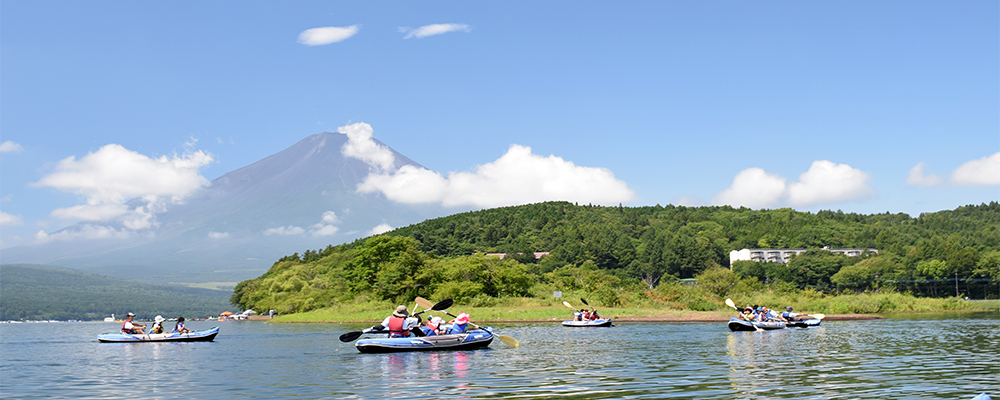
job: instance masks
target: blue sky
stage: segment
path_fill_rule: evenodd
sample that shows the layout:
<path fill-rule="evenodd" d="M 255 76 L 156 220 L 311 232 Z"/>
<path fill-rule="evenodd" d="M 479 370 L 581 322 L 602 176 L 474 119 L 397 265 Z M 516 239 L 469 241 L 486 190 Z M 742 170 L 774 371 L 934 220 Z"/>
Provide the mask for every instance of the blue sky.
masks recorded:
<path fill-rule="evenodd" d="M 122 203 L 130 197 L 157 199 L 163 208 L 223 174 L 259 160 L 317 132 L 361 129 L 360 144 L 370 135 L 417 162 L 427 170 L 377 170 L 361 190 L 382 192 L 400 202 L 434 202 L 473 208 L 549 200 L 618 204 L 744 205 L 754 208 L 832 209 L 858 213 L 903 212 L 914 215 L 1000 199 L 1000 11 L 996 1 L 938 2 L 567 2 L 262 2 L 138 2 L 4 1 L 0 7 L 0 247 L 20 244 L 79 221 L 120 217 Z"/>

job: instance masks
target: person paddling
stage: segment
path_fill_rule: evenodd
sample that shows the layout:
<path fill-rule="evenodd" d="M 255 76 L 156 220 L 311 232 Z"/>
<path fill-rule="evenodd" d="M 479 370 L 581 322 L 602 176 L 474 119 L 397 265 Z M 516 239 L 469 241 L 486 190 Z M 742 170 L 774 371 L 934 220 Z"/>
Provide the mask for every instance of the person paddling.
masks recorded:
<path fill-rule="evenodd" d="M 390 338 L 409 337 L 411 329 L 419 325 L 419 318 L 409 317 L 409 313 L 405 305 L 399 305 L 393 313 L 382 322 L 380 326 L 371 327 L 373 331 L 376 331 L 388 329 Z"/>
<path fill-rule="evenodd" d="M 435 316 L 436 317 L 429 318 L 426 323 L 421 329 L 423 331 L 425 336 L 430 336 L 442 334 L 445 332 L 441 329 L 441 324 L 444 322 L 442 318 Z"/>
<path fill-rule="evenodd" d="M 144 334 L 143 329 L 147 326 L 144 324 L 140 324 L 132 322 L 135 314 L 128 312 L 125 321 L 123 322 L 122 329 L 122 333 L 131 334 Z"/>

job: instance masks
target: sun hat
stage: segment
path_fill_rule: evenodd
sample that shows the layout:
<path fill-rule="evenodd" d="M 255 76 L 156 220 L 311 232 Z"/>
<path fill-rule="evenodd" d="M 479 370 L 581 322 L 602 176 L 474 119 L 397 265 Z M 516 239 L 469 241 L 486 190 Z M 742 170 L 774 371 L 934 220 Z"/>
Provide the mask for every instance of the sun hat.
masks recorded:
<path fill-rule="evenodd" d="M 455 320 L 455 323 L 461 325 L 461 324 L 465 324 L 469 322 L 470 318 L 468 314 L 463 312 L 458 315 Z"/>
<path fill-rule="evenodd" d="M 164 319 L 161 315 L 157 315 L 154 319 L 155 322 L 163 322 L 164 320 Z"/>
<path fill-rule="evenodd" d="M 409 314 L 405 305 L 399 305 L 396 309 L 392 314 L 392 315 L 396 317 L 403 318 L 407 317 Z"/>

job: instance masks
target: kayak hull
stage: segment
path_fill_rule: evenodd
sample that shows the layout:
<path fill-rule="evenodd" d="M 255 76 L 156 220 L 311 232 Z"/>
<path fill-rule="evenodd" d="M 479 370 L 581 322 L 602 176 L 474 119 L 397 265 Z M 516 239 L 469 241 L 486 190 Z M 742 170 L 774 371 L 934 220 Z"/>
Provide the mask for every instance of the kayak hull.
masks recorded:
<path fill-rule="evenodd" d="M 562 325 L 566 327 L 609 327 L 613 326 L 612 320 L 609 318 L 604 318 L 595 320 L 587 321 L 563 321 Z"/>
<path fill-rule="evenodd" d="M 776 321 L 764 322 L 754 322 L 746 321 L 735 318 L 731 318 L 727 325 L 731 331 L 755 331 L 759 328 L 764 330 L 785 329 L 787 325 L 785 322 Z"/>
<path fill-rule="evenodd" d="M 100 342 L 109 343 L 130 343 L 153 342 L 188 342 L 213 341 L 219 332 L 219 327 L 216 327 L 206 330 L 191 332 L 182 334 L 178 333 L 150 334 L 134 335 L 130 334 L 118 333 L 101 334 L 97 337 Z"/>
<path fill-rule="evenodd" d="M 488 347 L 494 339 L 494 334 L 490 328 L 477 329 L 461 334 L 437 335 L 420 337 L 388 338 L 371 338 L 358 340 L 355 346 L 362 353 L 381 353 L 421 351 L 462 350 L 478 349 Z"/>

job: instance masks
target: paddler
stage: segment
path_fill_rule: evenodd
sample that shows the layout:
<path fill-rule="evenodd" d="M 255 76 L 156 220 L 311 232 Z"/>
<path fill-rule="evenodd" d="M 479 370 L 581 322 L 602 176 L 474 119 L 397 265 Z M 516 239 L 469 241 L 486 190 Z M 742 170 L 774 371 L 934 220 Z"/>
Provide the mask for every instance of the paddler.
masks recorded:
<path fill-rule="evenodd" d="M 417 318 L 409 317 L 409 313 L 405 305 L 399 305 L 393 313 L 382 322 L 380 326 L 371 327 L 371 331 L 380 331 L 388 329 L 390 338 L 409 337 L 412 328 L 419 326 L 420 320 Z"/>
<path fill-rule="evenodd" d="M 140 324 L 132 322 L 135 314 L 128 312 L 125 321 L 123 322 L 122 329 L 122 333 L 131 334 L 144 334 L 143 329 L 147 326 L 144 324 Z"/>

